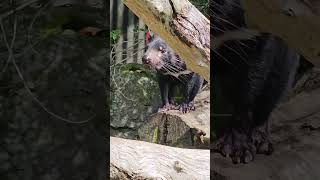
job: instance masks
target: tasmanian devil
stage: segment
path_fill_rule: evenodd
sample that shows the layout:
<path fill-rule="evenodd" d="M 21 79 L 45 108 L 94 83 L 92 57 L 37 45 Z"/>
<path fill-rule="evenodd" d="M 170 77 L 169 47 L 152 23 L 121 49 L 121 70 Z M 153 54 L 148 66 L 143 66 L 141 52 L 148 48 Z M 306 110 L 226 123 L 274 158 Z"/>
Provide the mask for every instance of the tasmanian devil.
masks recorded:
<path fill-rule="evenodd" d="M 147 44 L 145 53 L 142 59 L 143 63 L 150 68 L 156 70 L 158 79 L 162 101 L 162 107 L 158 110 L 161 111 L 173 109 L 176 109 L 173 100 L 174 93 L 177 86 L 179 86 L 182 91 L 183 98 L 181 104 L 177 107 L 184 113 L 188 112 L 194 109 L 193 102 L 196 95 L 201 87 L 203 82 L 203 78 L 197 74 L 188 70 L 184 61 L 180 59 L 178 55 L 174 53 L 172 49 L 158 36 L 150 36 L 148 31 L 146 43 Z"/>
<path fill-rule="evenodd" d="M 244 162 L 245 163 L 252 161 L 256 153 L 271 154 L 273 151 L 273 147 L 269 137 L 269 116 L 285 91 L 292 84 L 296 70 L 298 66 L 300 57 L 298 53 L 294 50 L 289 48 L 284 41 L 277 37 L 263 33 L 249 40 L 234 40 L 226 41 L 224 44 L 213 50 L 211 58 L 213 61 L 213 76 L 214 86 L 221 86 L 222 94 L 233 107 L 232 120 L 232 124 L 218 136 L 220 137 L 217 143 L 218 150 L 222 155 L 230 157 L 234 163 Z M 243 9 L 241 7 L 239 0 L 213 0 L 211 8 L 213 17 L 211 35 L 216 38 L 222 37 L 228 31 L 240 30 L 246 28 Z M 214 107 L 220 105 L 216 104 Z"/>

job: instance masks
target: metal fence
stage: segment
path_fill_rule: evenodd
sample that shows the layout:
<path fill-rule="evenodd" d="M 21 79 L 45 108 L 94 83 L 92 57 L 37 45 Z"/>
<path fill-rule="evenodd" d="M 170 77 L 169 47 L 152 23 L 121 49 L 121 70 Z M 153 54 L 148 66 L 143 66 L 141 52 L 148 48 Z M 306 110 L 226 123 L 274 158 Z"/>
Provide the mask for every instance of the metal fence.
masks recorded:
<path fill-rule="evenodd" d="M 114 56 L 112 63 L 141 63 L 141 59 L 143 54 L 143 50 L 145 45 L 144 39 L 146 34 L 142 31 L 136 32 L 134 31 L 138 28 L 145 28 L 145 24 L 136 16 L 123 4 L 121 0 L 110 0 L 110 8 L 111 15 L 110 19 L 111 25 L 111 30 L 120 29 L 120 37 L 116 45 L 113 49 Z"/>

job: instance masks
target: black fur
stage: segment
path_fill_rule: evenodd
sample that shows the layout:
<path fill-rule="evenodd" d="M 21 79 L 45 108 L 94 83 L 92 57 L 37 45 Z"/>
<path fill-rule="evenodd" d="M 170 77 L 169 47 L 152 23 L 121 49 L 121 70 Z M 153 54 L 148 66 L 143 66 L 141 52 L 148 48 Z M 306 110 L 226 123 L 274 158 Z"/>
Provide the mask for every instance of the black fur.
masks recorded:
<path fill-rule="evenodd" d="M 272 144 L 269 139 L 268 121 L 270 114 L 279 101 L 283 94 L 293 81 L 300 57 L 298 53 L 288 47 L 284 41 L 268 34 L 264 34 L 251 40 L 241 41 L 229 41 L 225 43 L 218 49 L 214 50 L 211 57 L 213 60 L 213 86 L 217 86 L 221 87 L 223 95 L 228 102 L 233 106 L 233 112 L 232 123 L 229 128 L 219 135 L 220 139 L 217 145 L 220 151 L 223 155 L 230 156 L 235 163 L 242 162 L 248 162 L 253 160 L 255 153 L 271 154 L 273 150 Z M 222 36 L 224 32 L 237 29 L 246 28 L 242 10 L 238 0 L 213 0 L 213 31 L 211 31 L 214 37 Z M 214 107 L 220 105 L 214 104 Z"/>
<path fill-rule="evenodd" d="M 178 76 L 173 75 L 187 70 L 186 65 L 179 57 L 178 55 L 174 53 L 170 47 L 161 39 L 158 37 L 154 37 L 147 45 L 146 51 L 143 59 L 143 63 L 156 70 L 157 72 L 162 101 L 162 106 L 161 110 L 168 110 L 173 108 L 174 102 L 171 100 L 174 95 L 175 89 L 178 85 L 182 91 L 183 97 L 183 103 L 179 106 L 181 111 L 185 113 L 194 108 L 192 102 L 201 87 L 203 82 L 203 78 L 197 74 L 193 72 L 189 72 L 188 74 L 182 74 Z M 158 52 L 161 56 L 159 60 L 156 60 Z"/>

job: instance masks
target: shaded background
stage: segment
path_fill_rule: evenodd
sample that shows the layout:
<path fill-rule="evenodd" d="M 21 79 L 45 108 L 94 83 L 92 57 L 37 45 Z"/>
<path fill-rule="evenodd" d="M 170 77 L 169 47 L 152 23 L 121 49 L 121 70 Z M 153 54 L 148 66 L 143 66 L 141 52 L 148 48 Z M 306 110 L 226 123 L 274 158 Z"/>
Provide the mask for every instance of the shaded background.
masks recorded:
<path fill-rule="evenodd" d="M 15 179 L 31 180 L 35 179 L 52 180 L 73 180 L 106 179 L 106 161 L 107 157 L 106 148 L 106 133 L 107 121 L 105 101 L 106 79 L 106 64 L 109 54 L 106 48 L 108 44 L 106 29 L 108 24 L 107 19 L 107 13 L 105 1 L 99 0 L 75 1 L 33 1 L 17 0 L 15 1 L 1 1 L 0 6 L 1 17 L 0 46 L 0 180 Z"/>

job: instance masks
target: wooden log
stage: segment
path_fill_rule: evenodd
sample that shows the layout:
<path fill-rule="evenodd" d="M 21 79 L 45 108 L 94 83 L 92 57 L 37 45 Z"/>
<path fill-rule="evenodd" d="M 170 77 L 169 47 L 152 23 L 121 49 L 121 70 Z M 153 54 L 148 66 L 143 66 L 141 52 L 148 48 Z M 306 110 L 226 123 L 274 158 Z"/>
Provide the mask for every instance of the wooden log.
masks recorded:
<path fill-rule="evenodd" d="M 129 140 L 112 137 L 110 139 L 111 150 L 110 163 L 110 175 L 111 179 L 131 180 L 144 179 L 151 179 L 174 180 L 178 179 L 199 180 L 206 180 L 210 179 L 210 154 L 209 150 L 204 150 L 186 149 L 170 147 L 151 143 L 133 140 Z"/>
<path fill-rule="evenodd" d="M 210 130 L 210 90 L 206 90 L 199 93 L 195 98 L 194 102 L 195 110 L 185 114 L 177 110 L 172 110 L 165 112 L 157 113 L 149 117 L 145 124 L 138 130 L 139 134 L 140 140 L 161 144 L 177 147 L 192 148 L 209 148 Z"/>
<path fill-rule="evenodd" d="M 268 32 L 280 37 L 286 41 L 291 47 L 296 49 L 311 62 L 318 67 L 320 66 L 320 17 L 320 1 L 314 0 L 303 0 L 299 1 L 295 0 L 240 0 L 244 9 L 246 18 L 246 22 L 250 28 L 258 30 L 262 32 Z"/>
<path fill-rule="evenodd" d="M 165 0 L 167 1 L 159 0 L 122 0 L 125 5 L 134 13 L 154 32 L 167 42 L 170 46 L 186 63 L 189 69 L 198 73 L 207 80 L 210 81 L 210 21 L 203 15 L 187 0 Z"/>

